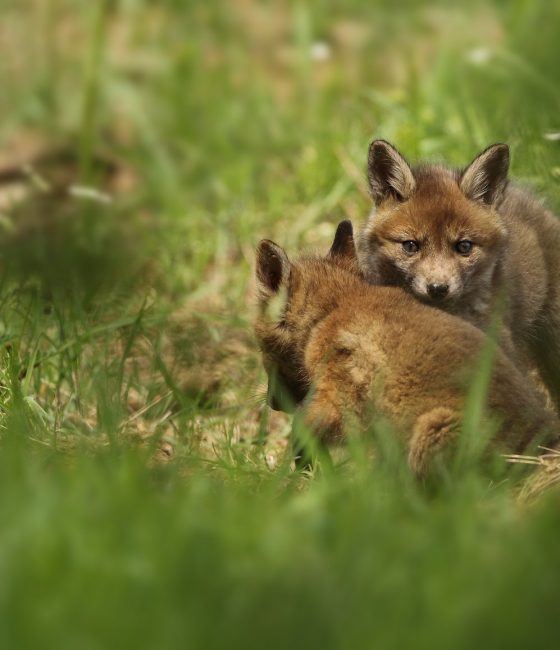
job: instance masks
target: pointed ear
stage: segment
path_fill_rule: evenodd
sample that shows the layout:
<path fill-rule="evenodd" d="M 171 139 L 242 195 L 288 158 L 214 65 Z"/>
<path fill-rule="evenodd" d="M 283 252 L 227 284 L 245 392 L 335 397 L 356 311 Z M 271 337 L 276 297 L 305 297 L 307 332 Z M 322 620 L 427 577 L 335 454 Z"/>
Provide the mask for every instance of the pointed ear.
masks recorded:
<path fill-rule="evenodd" d="M 353 261 L 357 259 L 355 245 L 353 235 L 353 227 L 350 220 L 345 220 L 340 222 L 337 228 L 332 246 L 329 252 L 329 257 L 333 258 L 349 260 Z"/>
<path fill-rule="evenodd" d="M 405 201 L 410 197 L 416 187 L 416 183 L 410 167 L 402 155 L 390 144 L 383 140 L 375 140 L 370 144 L 368 158 L 368 179 L 372 196 L 376 204 L 391 196 L 400 201 Z"/>
<path fill-rule="evenodd" d="M 282 284 L 286 282 L 289 275 L 291 265 L 287 256 L 282 248 L 270 240 L 262 240 L 257 247 L 256 256 L 256 272 L 257 286 L 259 297 L 264 301 L 280 291 Z"/>
<path fill-rule="evenodd" d="M 507 184 L 507 177 L 509 166 L 509 147 L 505 144 L 494 144 L 477 156 L 462 172 L 459 183 L 460 189 L 469 199 L 491 205 L 501 196 Z"/>

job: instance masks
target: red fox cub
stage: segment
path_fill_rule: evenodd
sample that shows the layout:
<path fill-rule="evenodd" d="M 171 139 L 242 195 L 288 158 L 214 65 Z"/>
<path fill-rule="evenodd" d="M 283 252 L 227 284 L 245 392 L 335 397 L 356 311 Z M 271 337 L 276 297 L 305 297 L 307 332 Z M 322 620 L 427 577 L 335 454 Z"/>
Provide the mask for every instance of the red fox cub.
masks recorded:
<path fill-rule="evenodd" d="M 412 168 L 391 144 L 378 139 L 370 145 L 368 165 L 369 184 L 376 207 L 363 230 L 359 245 L 360 266 L 370 283 L 403 287 L 425 303 L 461 317 L 482 328 L 486 327 L 496 304 L 505 298 L 503 346 L 521 366 L 536 366 L 555 404 L 560 408 L 560 222 L 529 193 L 508 183 L 509 150 L 506 144 L 495 144 L 481 153 L 462 171 L 435 165 L 423 165 Z"/>
<path fill-rule="evenodd" d="M 387 418 L 404 434 L 410 467 L 418 475 L 424 474 L 434 456 L 459 434 L 470 370 L 487 338 L 481 331 L 466 321 L 420 303 L 400 288 L 369 285 L 356 271 L 356 256 L 351 222 L 345 220 L 339 226 L 331 249 L 327 257 L 302 257 L 291 262 L 281 247 L 268 240 L 260 241 L 256 257 L 256 273 L 259 307 L 255 330 L 269 378 L 269 404 L 276 409 L 286 410 L 289 403 L 302 410 L 305 423 L 324 443 L 344 441 L 346 417 L 358 418 L 364 427 L 371 415 Z M 542 434 L 549 435 L 544 441 L 550 443 L 559 429 L 557 420 L 545 409 L 515 366 L 501 351 L 497 351 L 488 397 L 488 415 L 501 421 L 494 440 L 498 447 L 506 451 L 519 453 Z M 281 301 L 281 313 L 275 317 L 271 312 L 275 301 Z"/>

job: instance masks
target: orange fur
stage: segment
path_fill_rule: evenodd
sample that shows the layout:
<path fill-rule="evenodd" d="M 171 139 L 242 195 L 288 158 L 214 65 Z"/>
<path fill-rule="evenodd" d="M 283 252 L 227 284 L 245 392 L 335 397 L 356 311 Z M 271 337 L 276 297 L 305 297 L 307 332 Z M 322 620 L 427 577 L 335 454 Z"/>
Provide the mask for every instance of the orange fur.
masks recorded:
<path fill-rule="evenodd" d="M 377 140 L 370 148 L 370 179 L 376 206 L 362 233 L 360 241 L 360 266 L 370 283 L 403 287 L 424 302 L 458 316 L 484 329 L 500 303 L 505 304 L 502 346 L 522 369 L 536 366 L 556 405 L 560 408 L 560 222 L 529 193 L 507 183 L 508 153 L 506 145 L 494 145 L 481 154 L 462 172 L 440 166 L 428 165 L 411 168 L 391 145 Z M 403 167 L 411 174 L 405 192 L 386 171 L 392 166 Z M 472 241 L 472 249 L 466 256 L 457 252 L 457 244 L 462 240 Z M 430 296 L 429 286 L 442 285 L 447 288 L 445 295 Z M 418 251 L 408 255 L 403 244 L 407 239 L 418 243 Z"/>
<path fill-rule="evenodd" d="M 286 408 L 285 400 L 291 400 L 296 408 L 303 409 L 305 421 L 325 443 L 338 442 L 345 438 L 345 418 L 351 414 L 366 426 L 371 413 L 390 419 L 403 434 L 409 449 L 409 465 L 418 474 L 423 476 L 435 454 L 444 450 L 458 435 L 470 371 L 486 340 L 485 335 L 470 323 L 420 303 L 400 288 L 370 286 L 354 270 L 347 254 L 330 255 L 325 258 L 303 257 L 292 263 L 277 245 L 265 241 L 260 244 L 257 254 L 257 277 L 260 284 L 260 312 L 254 327 L 270 378 L 277 372 L 283 392 L 271 380 L 269 400 L 277 408 Z M 489 412 L 502 421 L 495 442 L 506 451 L 521 452 L 541 433 L 558 431 L 556 419 L 544 409 L 537 396 L 508 358 L 498 350 L 488 397 Z M 270 317 L 266 309 L 273 295 L 266 283 L 268 277 L 284 278 L 287 295 L 282 314 L 277 318 Z M 276 266 L 277 273 L 270 275 L 265 269 Z"/>

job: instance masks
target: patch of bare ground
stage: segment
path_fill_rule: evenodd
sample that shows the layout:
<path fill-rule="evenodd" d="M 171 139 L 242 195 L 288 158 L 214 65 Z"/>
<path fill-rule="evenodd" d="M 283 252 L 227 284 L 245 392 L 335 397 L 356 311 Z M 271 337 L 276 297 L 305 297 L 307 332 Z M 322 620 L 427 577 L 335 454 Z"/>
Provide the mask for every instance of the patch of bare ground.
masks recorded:
<path fill-rule="evenodd" d="M 271 412 L 266 405 L 266 387 L 252 333 L 247 326 L 236 326 L 223 316 L 223 311 L 206 302 L 188 305 L 173 312 L 162 330 L 158 333 L 144 335 L 138 339 L 127 362 L 127 370 L 136 377 L 139 385 L 151 385 L 152 402 L 158 400 L 158 394 L 168 405 L 168 456 L 173 456 L 180 447 L 179 454 L 189 450 L 209 459 L 221 457 L 235 445 L 237 453 L 253 455 L 258 447 L 268 465 L 274 465 L 286 446 L 290 422 L 284 414 Z M 138 408 L 146 410 L 140 421 L 153 410 L 144 398 L 137 396 L 131 412 Z"/>
<path fill-rule="evenodd" d="M 38 404 L 61 413 L 53 434 L 36 441 L 68 455 L 101 451 L 113 445 L 131 445 L 148 454 L 151 463 L 158 464 L 179 461 L 188 457 L 211 463 L 242 456 L 273 468 L 284 454 L 288 442 L 290 423 L 286 415 L 271 411 L 266 404 L 266 387 L 251 332 L 245 327 L 232 325 L 217 312 L 209 311 L 206 303 L 204 313 L 192 308 L 178 310 L 170 315 L 164 327 L 145 325 L 129 349 L 123 367 L 123 379 L 115 388 L 121 403 L 118 424 L 110 434 L 104 431 L 95 394 L 88 399 L 82 396 L 78 404 L 72 391 L 66 387 L 56 387 L 49 378 L 48 367 L 41 368 L 41 384 L 36 396 Z M 129 342 L 125 331 L 110 338 L 88 343 L 82 350 L 80 376 L 95 372 L 96 358 L 122 359 Z"/>

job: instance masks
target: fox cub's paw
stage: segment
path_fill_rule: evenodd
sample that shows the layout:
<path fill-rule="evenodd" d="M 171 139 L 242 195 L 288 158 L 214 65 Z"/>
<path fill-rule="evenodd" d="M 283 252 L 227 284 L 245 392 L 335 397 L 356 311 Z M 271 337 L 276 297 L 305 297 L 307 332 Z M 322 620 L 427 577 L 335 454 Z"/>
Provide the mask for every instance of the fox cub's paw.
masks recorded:
<path fill-rule="evenodd" d="M 416 476 L 421 477 L 426 475 L 434 458 L 440 454 L 447 452 L 456 436 L 460 420 L 459 415 L 450 409 L 443 407 L 437 407 L 419 416 L 414 424 L 412 436 L 409 447 L 408 462 L 409 466 Z"/>

